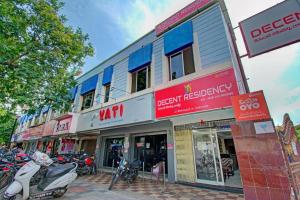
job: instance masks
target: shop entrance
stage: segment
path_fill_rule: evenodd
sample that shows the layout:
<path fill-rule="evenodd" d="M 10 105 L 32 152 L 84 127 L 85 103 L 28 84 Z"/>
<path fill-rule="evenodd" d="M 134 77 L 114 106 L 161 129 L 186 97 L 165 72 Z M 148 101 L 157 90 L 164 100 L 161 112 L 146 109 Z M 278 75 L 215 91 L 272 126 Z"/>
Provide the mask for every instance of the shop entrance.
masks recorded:
<path fill-rule="evenodd" d="M 194 129 L 193 132 L 193 137 L 195 157 L 196 169 L 196 174 L 198 182 L 208 184 L 223 185 L 224 183 L 222 174 L 222 170 L 220 160 L 220 156 L 218 143 L 216 131 L 213 131 L 213 129 Z"/>
<path fill-rule="evenodd" d="M 104 159 L 103 166 L 109 167 L 113 167 L 112 166 L 114 162 L 114 167 L 117 167 L 117 161 L 121 160 L 120 159 L 120 156 L 123 156 L 124 138 L 125 137 L 120 137 L 122 138 L 108 138 L 105 140 L 105 144 Z"/>
<path fill-rule="evenodd" d="M 156 164 L 164 160 L 165 164 L 166 174 L 168 169 L 167 164 L 167 145 L 166 147 L 167 141 L 167 135 L 165 134 L 161 134 L 157 135 L 135 136 L 135 146 L 134 159 L 140 160 L 145 163 L 144 164 L 145 170 L 147 172 L 151 172 L 151 168 Z"/>
<path fill-rule="evenodd" d="M 224 185 L 226 186 L 233 187 L 237 187 L 242 188 L 241 178 L 237 158 L 234 142 L 230 128 L 229 130 L 219 130 L 217 131 L 218 141 L 220 152 L 220 154 L 222 165 L 224 181 Z"/>

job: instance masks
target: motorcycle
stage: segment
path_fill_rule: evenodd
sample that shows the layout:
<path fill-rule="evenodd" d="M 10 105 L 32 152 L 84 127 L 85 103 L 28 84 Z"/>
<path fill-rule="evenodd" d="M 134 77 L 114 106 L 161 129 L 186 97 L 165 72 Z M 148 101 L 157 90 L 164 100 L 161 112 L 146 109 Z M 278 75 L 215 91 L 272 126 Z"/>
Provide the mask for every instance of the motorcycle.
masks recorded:
<path fill-rule="evenodd" d="M 94 159 L 95 158 L 89 156 L 85 153 L 83 153 L 83 154 L 78 157 L 80 158 L 73 157 L 73 159 L 78 165 L 77 171 L 76 171 L 79 176 L 82 175 L 90 174 L 90 175 L 94 174 L 93 175 L 97 174 L 96 162 L 95 164 Z"/>
<path fill-rule="evenodd" d="M 4 200 L 12 200 L 16 199 L 16 195 L 22 192 L 23 200 L 32 199 L 37 199 L 53 197 L 56 198 L 63 196 L 67 190 L 69 185 L 76 179 L 77 175 L 76 171 L 77 165 L 76 163 L 70 163 L 63 165 L 53 165 L 53 161 L 49 157 L 48 155 L 37 151 L 32 155 L 32 160 L 28 162 L 19 170 L 17 172 L 14 178 L 14 182 L 12 182 L 6 190 L 3 197 Z M 36 190 L 34 190 L 30 183 L 31 179 L 44 167 L 47 169 L 41 179 L 37 185 Z"/>
<path fill-rule="evenodd" d="M 129 164 L 129 162 L 124 158 L 122 158 L 118 164 L 120 164 L 119 165 L 115 174 L 113 175 L 112 180 L 109 186 L 108 190 L 111 190 L 114 184 L 116 184 L 120 178 L 127 182 L 129 184 L 133 182 L 137 178 L 139 169 L 140 169 L 141 163 L 141 161 L 140 160 L 136 160 Z"/>

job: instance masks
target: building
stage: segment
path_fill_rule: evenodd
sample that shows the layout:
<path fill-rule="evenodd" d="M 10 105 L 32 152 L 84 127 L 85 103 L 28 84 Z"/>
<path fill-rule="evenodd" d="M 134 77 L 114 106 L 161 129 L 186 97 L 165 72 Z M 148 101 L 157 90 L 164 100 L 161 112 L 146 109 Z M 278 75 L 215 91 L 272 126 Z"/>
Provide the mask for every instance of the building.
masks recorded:
<path fill-rule="evenodd" d="M 183 182 L 222 186 L 241 187 L 237 160 L 229 123 L 235 121 L 231 104 L 231 96 L 246 93 L 248 89 L 243 70 L 237 52 L 232 28 L 225 5 L 223 1 L 203 0 L 196 0 L 155 27 L 155 29 L 117 53 L 77 79 L 77 86 L 72 90 L 73 108 L 72 112 L 61 116 L 49 117 L 46 124 L 53 120 L 53 133 L 44 135 L 54 141 L 60 138 L 59 149 L 63 148 L 69 150 L 84 150 L 91 153 L 95 152 L 98 166 L 102 168 L 110 168 L 116 161 L 116 156 L 122 154 L 130 160 L 139 159 L 143 161 L 145 170 L 149 172 L 154 163 L 165 160 L 168 182 Z M 41 138 L 34 138 L 32 133 L 33 139 L 43 141 Z M 24 130 L 18 129 L 19 133 L 23 132 L 25 137 Z"/>

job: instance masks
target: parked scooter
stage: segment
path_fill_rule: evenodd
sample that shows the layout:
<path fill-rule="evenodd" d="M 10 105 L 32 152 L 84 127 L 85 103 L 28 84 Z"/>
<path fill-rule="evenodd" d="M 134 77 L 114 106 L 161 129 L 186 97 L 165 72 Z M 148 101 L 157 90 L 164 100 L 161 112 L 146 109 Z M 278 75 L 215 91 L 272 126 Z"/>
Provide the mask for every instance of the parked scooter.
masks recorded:
<path fill-rule="evenodd" d="M 140 160 L 136 160 L 129 164 L 129 162 L 124 158 L 122 158 L 120 162 L 116 172 L 113 176 L 112 180 L 108 189 L 109 190 L 111 190 L 114 184 L 116 184 L 120 178 L 121 178 L 129 184 L 131 183 L 137 178 L 139 169 L 140 169 L 141 163 L 141 161 Z"/>
<path fill-rule="evenodd" d="M 52 166 L 53 162 L 48 155 L 37 151 L 32 155 L 32 160 L 22 167 L 16 174 L 14 178 L 14 182 L 10 184 L 5 193 L 3 197 L 4 200 L 12 200 L 16 199 L 16 195 L 22 192 L 23 200 L 32 199 L 37 199 L 53 197 L 56 198 L 63 196 L 67 190 L 69 185 L 76 179 L 77 175 L 76 171 L 77 165 L 76 163 L 69 163 L 64 165 L 60 165 Z M 39 182 L 36 188 L 30 187 L 30 182 L 34 175 L 41 170 L 41 165 L 47 168 L 46 172 Z"/>

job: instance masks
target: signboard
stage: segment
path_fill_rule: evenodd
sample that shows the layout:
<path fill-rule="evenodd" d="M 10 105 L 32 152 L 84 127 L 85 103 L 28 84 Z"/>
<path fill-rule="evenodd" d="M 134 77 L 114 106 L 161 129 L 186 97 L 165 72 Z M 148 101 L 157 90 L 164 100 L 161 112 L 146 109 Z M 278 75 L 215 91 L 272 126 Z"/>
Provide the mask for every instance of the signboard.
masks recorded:
<path fill-rule="evenodd" d="M 254 127 L 255 127 L 256 134 L 262 134 L 271 133 L 275 133 L 274 126 L 272 121 L 265 121 L 263 122 L 258 122 L 254 123 Z"/>
<path fill-rule="evenodd" d="M 79 114 L 77 113 L 68 113 L 64 115 L 57 118 L 57 122 L 53 132 L 54 135 L 57 135 L 70 133 L 74 133 L 76 132 L 77 124 L 79 116 Z"/>
<path fill-rule="evenodd" d="M 98 129 L 116 126 L 146 121 L 153 120 L 152 110 L 153 108 L 152 99 L 153 95 L 151 93 L 137 97 L 118 103 L 92 111 L 86 113 L 82 113 L 79 117 L 77 131 L 82 131 L 94 129 Z"/>
<path fill-rule="evenodd" d="M 45 126 L 43 132 L 43 136 L 49 136 L 53 134 L 55 126 L 56 126 L 57 121 L 55 120 L 51 120 L 47 122 L 46 121 Z"/>
<path fill-rule="evenodd" d="M 57 134 L 62 134 L 69 133 L 69 130 L 72 123 L 72 116 L 69 117 L 64 119 L 63 119 L 59 121 L 58 122 L 54 130 L 54 134 L 56 135 Z"/>
<path fill-rule="evenodd" d="M 43 125 L 39 125 L 34 127 L 30 127 L 29 130 L 28 129 L 30 135 L 33 136 L 42 136 L 44 127 L 44 123 Z"/>
<path fill-rule="evenodd" d="M 300 5 L 299 1 L 295 0 L 287 0 L 270 8 L 247 19 L 239 23 L 240 28 L 242 33 L 249 57 L 253 57 L 260 54 L 271 51 L 284 46 L 300 41 Z"/>
<path fill-rule="evenodd" d="M 156 35 L 160 35 L 174 25 L 179 23 L 188 17 L 196 13 L 198 10 L 203 8 L 209 5 L 214 1 L 211 0 L 195 0 L 195 1 L 185 7 L 176 13 L 159 24 L 155 27 Z"/>
<path fill-rule="evenodd" d="M 235 77 L 233 68 L 228 68 L 230 69 L 223 70 L 216 73 L 212 74 L 187 82 L 180 84 L 164 89 L 155 92 L 155 103 L 156 119 L 160 118 L 174 116 L 191 113 L 200 112 L 224 108 L 231 107 L 231 102 L 230 97 L 234 96 L 239 94 L 237 84 Z"/>
<path fill-rule="evenodd" d="M 258 92 L 254 92 L 241 95 L 232 97 L 232 105 L 234 110 L 234 114 L 237 121 L 249 121 L 256 120 L 269 119 L 271 118 L 269 112 L 267 104 L 264 96 L 263 91 L 256 91 Z"/>

